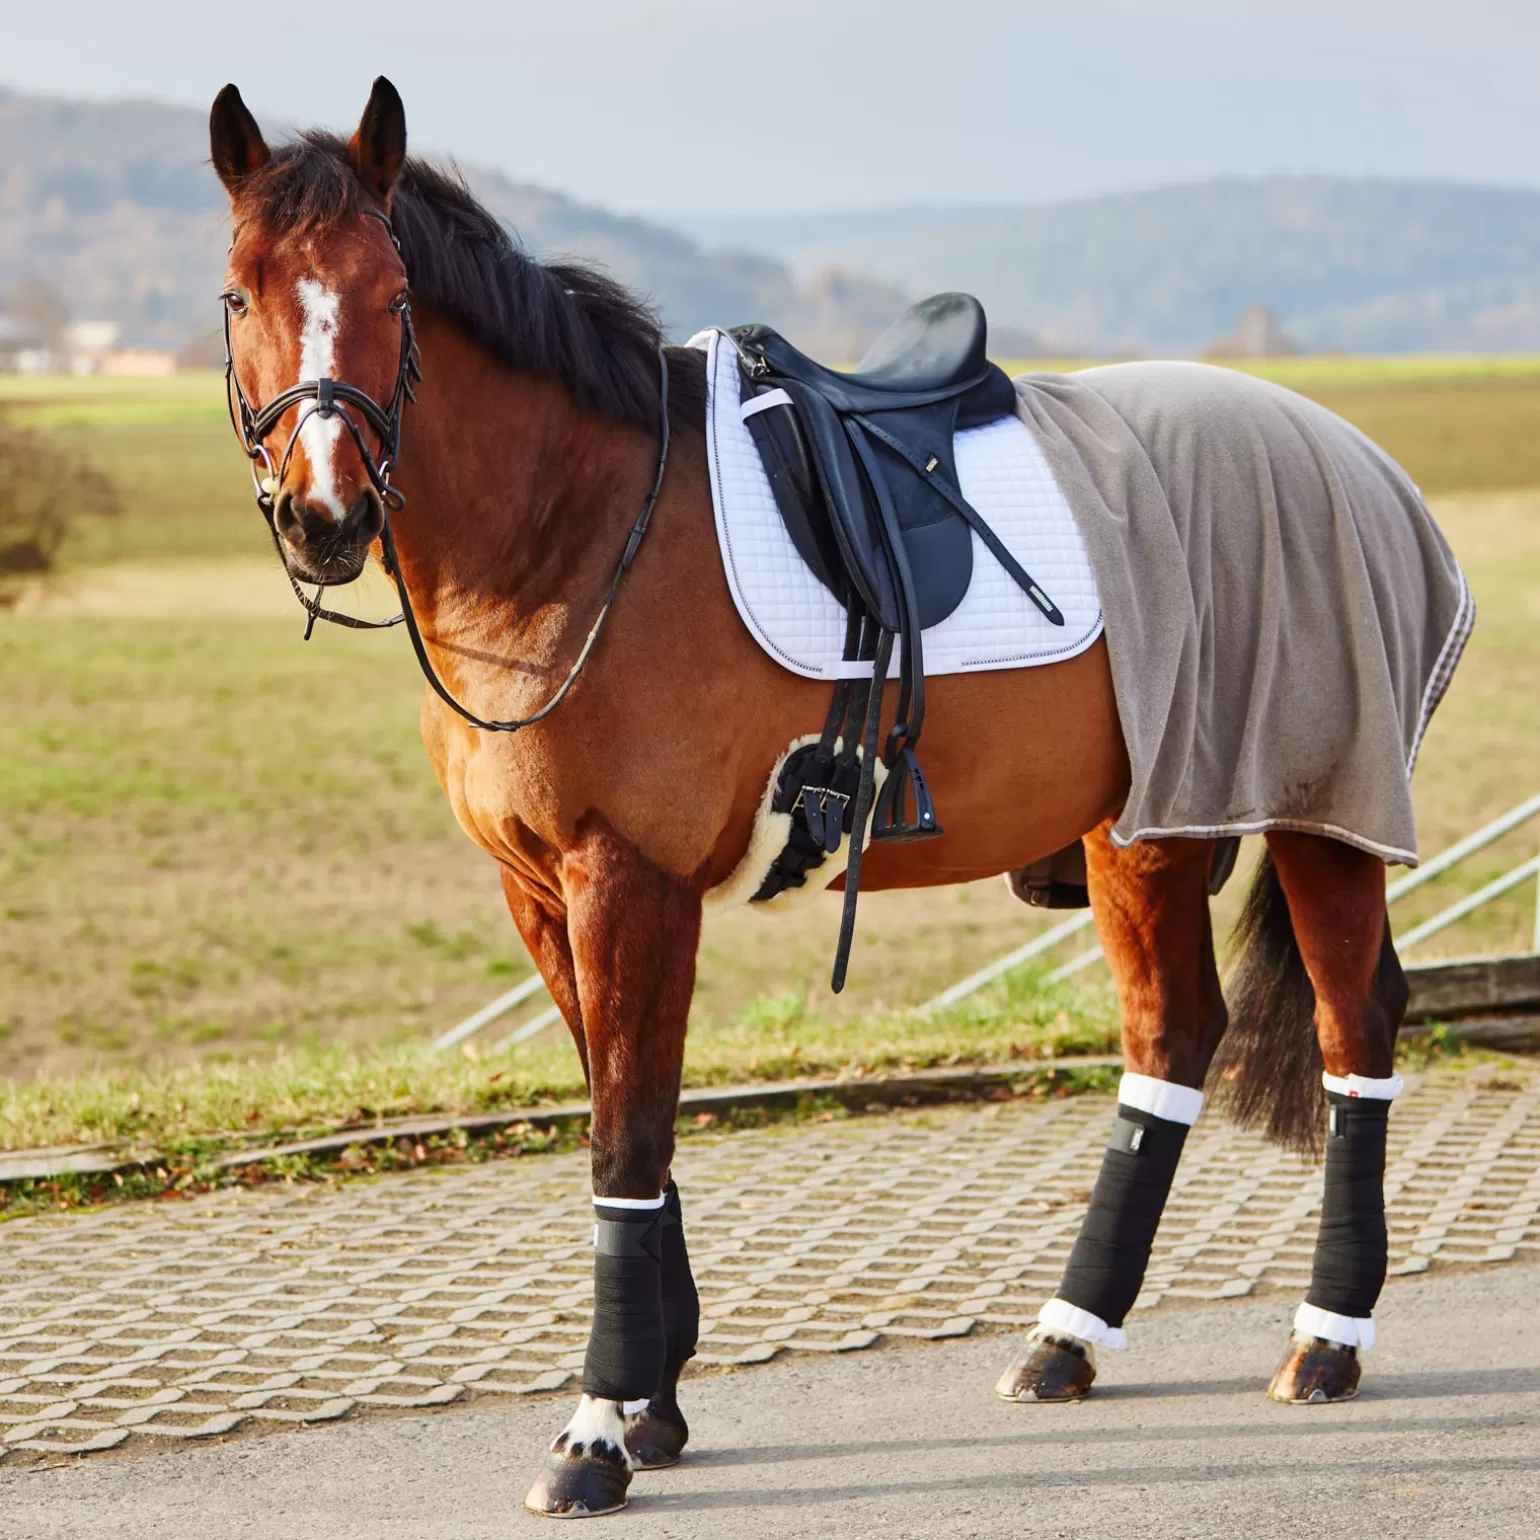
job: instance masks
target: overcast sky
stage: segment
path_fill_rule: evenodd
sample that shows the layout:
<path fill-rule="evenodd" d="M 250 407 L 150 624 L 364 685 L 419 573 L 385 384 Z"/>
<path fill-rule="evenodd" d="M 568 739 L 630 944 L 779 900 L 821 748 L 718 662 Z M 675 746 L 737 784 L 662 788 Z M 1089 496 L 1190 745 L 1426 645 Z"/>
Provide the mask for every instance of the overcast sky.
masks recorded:
<path fill-rule="evenodd" d="M 355 123 L 374 73 L 386 72 L 403 92 L 415 148 L 447 151 L 627 212 L 781 212 L 896 204 L 1040 200 L 1227 173 L 1314 171 L 1540 185 L 1540 4 L 1535 0 L 724 0 L 334 0 L 273 6 L 246 0 L 6 0 L 0 31 L 0 81 L 22 90 L 85 97 L 146 96 L 202 108 L 229 78 L 258 112 L 341 127 Z"/>

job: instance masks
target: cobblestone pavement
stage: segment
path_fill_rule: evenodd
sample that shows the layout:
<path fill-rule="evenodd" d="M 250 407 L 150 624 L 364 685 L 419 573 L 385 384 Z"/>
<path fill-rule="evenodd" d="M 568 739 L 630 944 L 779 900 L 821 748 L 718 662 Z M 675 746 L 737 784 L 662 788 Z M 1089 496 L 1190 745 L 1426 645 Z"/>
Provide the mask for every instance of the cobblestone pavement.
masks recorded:
<path fill-rule="evenodd" d="M 588 1327 L 591 1225 L 585 1154 L 579 1153 L 381 1177 L 332 1189 L 296 1185 L 0 1225 L 0 1460 L 194 1439 L 275 1423 L 322 1422 L 379 1407 L 436 1407 L 468 1396 L 521 1395 L 575 1385 Z M 702 1361 L 723 1366 L 761 1362 L 785 1350 L 850 1352 L 887 1339 L 952 1338 L 982 1327 L 1024 1327 L 1056 1285 L 1110 1129 L 1105 1097 L 902 1113 L 687 1139 L 676 1164 L 703 1307 Z M 1540 1072 L 1484 1069 L 1417 1075 L 1393 1110 L 1388 1181 L 1392 1274 L 1540 1256 Z M 1138 1308 L 1306 1287 L 1321 1188 L 1320 1172 L 1215 1119 L 1193 1129 Z"/>

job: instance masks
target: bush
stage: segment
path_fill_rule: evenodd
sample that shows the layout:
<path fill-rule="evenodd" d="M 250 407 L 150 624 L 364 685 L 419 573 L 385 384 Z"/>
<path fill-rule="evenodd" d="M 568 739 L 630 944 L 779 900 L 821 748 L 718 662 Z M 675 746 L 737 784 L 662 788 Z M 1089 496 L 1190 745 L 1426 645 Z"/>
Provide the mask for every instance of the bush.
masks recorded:
<path fill-rule="evenodd" d="M 15 599 L 18 578 L 50 571 L 72 523 L 79 516 L 113 516 L 121 512 L 117 492 L 107 477 L 80 458 L 32 431 L 0 423 L 0 606 Z"/>

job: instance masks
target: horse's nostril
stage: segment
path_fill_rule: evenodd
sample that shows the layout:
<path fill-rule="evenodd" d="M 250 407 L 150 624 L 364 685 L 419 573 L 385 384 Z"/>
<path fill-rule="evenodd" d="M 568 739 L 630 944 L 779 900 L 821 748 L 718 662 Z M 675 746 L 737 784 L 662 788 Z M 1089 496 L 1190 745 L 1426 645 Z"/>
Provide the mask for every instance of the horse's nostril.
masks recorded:
<path fill-rule="evenodd" d="M 299 546 L 305 543 L 305 532 L 302 508 L 298 507 L 291 493 L 285 490 L 279 497 L 274 510 L 275 526 L 281 536 L 292 545 Z"/>
<path fill-rule="evenodd" d="M 368 490 L 360 493 L 348 511 L 343 527 L 349 536 L 362 543 L 371 543 L 380 535 L 383 525 L 383 509 L 378 497 Z"/>

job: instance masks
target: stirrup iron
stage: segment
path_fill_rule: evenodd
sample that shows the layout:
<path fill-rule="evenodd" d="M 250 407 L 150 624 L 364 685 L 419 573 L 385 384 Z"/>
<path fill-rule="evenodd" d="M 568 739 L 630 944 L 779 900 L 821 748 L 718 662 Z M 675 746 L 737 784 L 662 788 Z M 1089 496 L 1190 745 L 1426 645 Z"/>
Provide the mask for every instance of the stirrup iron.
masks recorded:
<path fill-rule="evenodd" d="M 938 836 L 943 833 L 925 779 L 912 749 L 905 744 L 891 762 L 888 775 L 876 798 L 871 835 L 872 840 L 899 843 Z M 906 822 L 909 788 L 914 791 L 915 817 L 913 822 Z"/>

